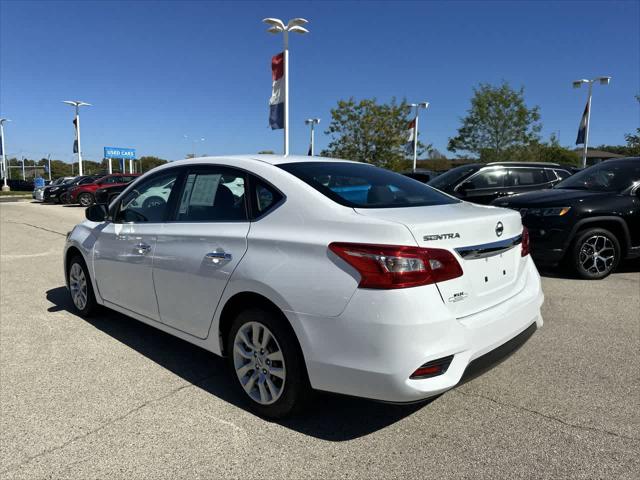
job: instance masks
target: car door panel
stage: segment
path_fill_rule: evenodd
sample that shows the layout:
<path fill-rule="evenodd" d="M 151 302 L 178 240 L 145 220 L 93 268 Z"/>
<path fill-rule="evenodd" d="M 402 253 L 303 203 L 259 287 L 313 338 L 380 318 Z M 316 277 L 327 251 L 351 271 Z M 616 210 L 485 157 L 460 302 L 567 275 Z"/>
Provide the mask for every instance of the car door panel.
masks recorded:
<path fill-rule="evenodd" d="M 96 281 L 101 298 L 109 302 L 155 320 L 159 319 L 158 310 L 153 283 L 153 257 L 159 224 L 128 224 L 110 223 L 99 233 L 95 244 L 93 261 Z"/>
<path fill-rule="evenodd" d="M 160 321 L 189 334 L 201 338 L 206 338 L 219 300 L 233 272 L 247 250 L 248 222 L 234 223 L 170 223 L 165 225 L 156 245 L 154 258 L 153 275 L 160 315 Z"/>

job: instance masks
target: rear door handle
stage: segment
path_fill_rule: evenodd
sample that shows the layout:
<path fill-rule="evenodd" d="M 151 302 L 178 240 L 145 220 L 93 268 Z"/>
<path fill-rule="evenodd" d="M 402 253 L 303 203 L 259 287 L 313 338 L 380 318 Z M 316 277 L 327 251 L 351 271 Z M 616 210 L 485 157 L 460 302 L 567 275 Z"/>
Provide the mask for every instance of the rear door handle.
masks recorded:
<path fill-rule="evenodd" d="M 224 251 L 217 251 L 215 252 L 210 252 L 205 255 L 205 260 L 209 263 L 215 265 L 219 265 L 225 262 L 232 260 L 232 254 Z"/>
<path fill-rule="evenodd" d="M 147 244 L 143 243 L 137 243 L 134 247 L 135 250 L 137 254 L 143 255 L 147 254 L 151 250 L 151 246 Z"/>

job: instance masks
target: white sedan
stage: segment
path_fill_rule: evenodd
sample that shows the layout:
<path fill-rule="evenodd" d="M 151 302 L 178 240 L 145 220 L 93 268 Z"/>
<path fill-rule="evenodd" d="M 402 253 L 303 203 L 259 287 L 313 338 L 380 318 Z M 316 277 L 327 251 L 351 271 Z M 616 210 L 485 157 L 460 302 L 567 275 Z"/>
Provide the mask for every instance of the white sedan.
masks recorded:
<path fill-rule="evenodd" d="M 238 386 L 255 412 L 268 417 L 282 417 L 301 405 L 308 393 L 314 389 L 392 402 L 412 402 L 435 396 L 457 385 L 473 360 L 508 348 L 543 324 L 540 309 L 543 299 L 539 275 L 529 255 L 527 234 L 516 211 L 462 202 L 407 177 L 363 163 L 297 156 L 256 155 L 218 158 L 210 157 L 169 163 L 138 178 L 109 206 L 97 205 L 87 208 L 87 219 L 69 233 L 64 253 L 65 278 L 74 304 L 81 315 L 90 315 L 100 304 L 228 358 Z"/>

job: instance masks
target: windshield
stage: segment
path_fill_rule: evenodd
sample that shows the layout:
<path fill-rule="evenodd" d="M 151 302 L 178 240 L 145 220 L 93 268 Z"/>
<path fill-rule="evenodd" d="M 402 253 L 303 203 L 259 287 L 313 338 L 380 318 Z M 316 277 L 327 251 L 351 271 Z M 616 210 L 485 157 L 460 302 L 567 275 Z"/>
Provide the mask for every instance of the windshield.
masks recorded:
<path fill-rule="evenodd" d="M 458 182 L 478 169 L 478 166 L 472 165 L 467 165 L 463 166 L 457 167 L 448 171 L 428 182 L 429 186 L 439 189 L 444 189 L 455 186 Z"/>
<path fill-rule="evenodd" d="M 297 177 L 336 202 L 343 205 L 354 208 L 391 208 L 451 204 L 458 201 L 437 191 L 417 181 L 396 173 L 364 163 L 338 162 L 303 162 L 279 165 L 279 167 Z"/>
<path fill-rule="evenodd" d="M 640 159 L 636 160 L 611 161 L 605 161 L 581 171 L 566 179 L 557 184 L 554 188 L 563 189 L 569 189 L 590 190 L 612 192 L 621 192 L 628 188 L 634 183 L 640 180 Z"/>

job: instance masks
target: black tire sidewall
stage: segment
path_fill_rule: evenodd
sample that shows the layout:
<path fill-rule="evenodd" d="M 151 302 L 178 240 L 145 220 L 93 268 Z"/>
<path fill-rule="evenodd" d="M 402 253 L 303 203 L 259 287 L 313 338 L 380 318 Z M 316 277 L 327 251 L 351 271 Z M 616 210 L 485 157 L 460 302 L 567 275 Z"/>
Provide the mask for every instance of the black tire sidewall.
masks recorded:
<path fill-rule="evenodd" d="M 71 303 L 76 312 L 83 317 L 89 317 L 95 312 L 97 305 L 90 276 L 84 259 L 80 256 L 76 255 L 70 260 L 67 273 L 67 283 L 69 286 L 69 293 L 71 297 L 70 285 L 70 273 L 73 265 L 77 263 L 82 268 L 87 284 L 87 301 L 83 310 L 78 308 L 72 298 L 71 299 Z"/>
<path fill-rule="evenodd" d="M 591 228 L 586 230 L 579 232 L 573 244 L 571 255 L 571 264 L 577 275 L 584 279 L 595 280 L 604 278 L 614 271 L 619 263 L 621 255 L 621 249 L 620 244 L 616 236 L 611 232 L 603 228 Z M 614 247 L 615 255 L 614 261 L 610 269 L 602 274 L 592 274 L 582 268 L 579 257 L 581 248 L 585 240 L 595 235 L 606 236 L 612 243 Z"/>
<path fill-rule="evenodd" d="M 226 351 L 233 381 L 237 390 L 242 396 L 250 410 L 262 417 L 275 419 L 285 417 L 299 410 L 304 404 L 309 394 L 310 388 L 303 356 L 296 338 L 290 326 L 284 324 L 285 320 L 269 311 L 257 308 L 252 308 L 240 312 L 233 322 L 226 340 Z M 251 399 L 242 386 L 235 371 L 233 356 L 234 339 L 239 329 L 245 324 L 250 322 L 258 322 L 267 327 L 275 337 L 283 353 L 286 371 L 285 387 L 280 397 L 275 403 L 268 405 L 262 405 Z"/>

